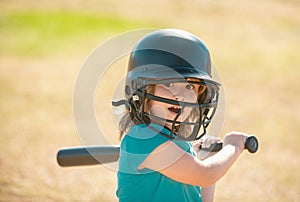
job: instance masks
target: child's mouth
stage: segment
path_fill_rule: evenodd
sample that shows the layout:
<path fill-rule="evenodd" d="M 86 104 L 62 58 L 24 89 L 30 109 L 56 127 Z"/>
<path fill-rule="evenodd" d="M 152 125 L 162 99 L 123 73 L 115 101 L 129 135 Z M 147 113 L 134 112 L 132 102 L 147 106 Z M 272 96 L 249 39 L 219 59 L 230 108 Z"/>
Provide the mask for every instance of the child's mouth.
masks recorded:
<path fill-rule="evenodd" d="M 179 107 L 169 107 L 168 109 L 170 112 L 178 114 L 181 110 L 181 108 Z"/>

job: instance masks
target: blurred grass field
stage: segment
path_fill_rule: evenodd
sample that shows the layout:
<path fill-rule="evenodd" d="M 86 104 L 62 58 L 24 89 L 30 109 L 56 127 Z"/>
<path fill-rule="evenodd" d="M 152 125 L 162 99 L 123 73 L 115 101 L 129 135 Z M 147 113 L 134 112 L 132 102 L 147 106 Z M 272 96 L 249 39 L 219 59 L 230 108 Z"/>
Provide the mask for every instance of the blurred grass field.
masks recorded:
<path fill-rule="evenodd" d="M 226 118 L 224 133 L 233 130 L 256 134 L 260 140 L 260 149 L 257 154 L 251 155 L 245 152 L 231 170 L 217 185 L 215 201 L 300 201 L 300 161 L 299 157 L 300 127 L 300 56 L 300 2 L 295 0 L 239 1 L 235 0 L 159 1 L 144 2 L 135 0 L 122 1 L 118 0 L 86 1 L 52 1 L 46 2 L 30 0 L 22 2 L 13 0 L 0 2 L 0 182 L 0 201 L 117 201 L 115 194 L 117 183 L 115 172 L 101 166 L 62 168 L 56 164 L 56 152 L 61 147 L 81 145 L 74 124 L 72 110 L 72 93 L 81 65 L 90 52 L 102 42 L 118 34 L 140 28 L 158 28 L 173 27 L 187 30 L 199 36 L 208 46 L 224 83 L 226 98 Z"/>

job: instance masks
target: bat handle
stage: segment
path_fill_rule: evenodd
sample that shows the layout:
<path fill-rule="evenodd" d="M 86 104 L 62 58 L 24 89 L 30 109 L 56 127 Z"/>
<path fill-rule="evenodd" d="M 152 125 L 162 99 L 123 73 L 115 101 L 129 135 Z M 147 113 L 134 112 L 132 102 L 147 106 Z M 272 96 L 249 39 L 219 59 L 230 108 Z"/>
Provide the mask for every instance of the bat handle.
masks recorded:
<path fill-rule="evenodd" d="M 246 149 L 251 153 L 255 153 L 258 149 L 258 139 L 254 136 L 249 136 L 246 140 L 245 145 L 245 149 Z M 223 145 L 223 143 L 221 142 L 217 143 L 216 143 L 209 145 L 211 146 L 207 148 L 201 147 L 200 149 L 205 151 L 216 152 L 220 151 L 222 149 Z"/>

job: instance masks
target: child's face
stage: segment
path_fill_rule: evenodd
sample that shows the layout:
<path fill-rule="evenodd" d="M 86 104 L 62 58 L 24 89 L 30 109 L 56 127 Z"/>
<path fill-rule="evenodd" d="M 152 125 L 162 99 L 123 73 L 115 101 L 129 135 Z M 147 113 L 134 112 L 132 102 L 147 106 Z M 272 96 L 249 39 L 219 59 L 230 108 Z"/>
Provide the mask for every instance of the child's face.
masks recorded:
<path fill-rule="evenodd" d="M 154 95 L 157 96 L 173 100 L 183 101 L 184 102 L 197 103 L 197 99 L 199 91 L 200 86 L 199 84 L 183 83 L 168 83 L 166 84 L 159 84 L 155 85 L 154 91 Z M 154 115 L 165 119 L 174 120 L 180 109 L 182 109 L 182 106 L 174 105 L 166 103 L 156 101 L 152 100 L 150 106 L 150 113 Z M 193 108 L 189 107 L 185 107 L 178 118 L 177 121 L 184 122 L 190 114 Z M 166 126 L 171 125 L 169 122 Z"/>

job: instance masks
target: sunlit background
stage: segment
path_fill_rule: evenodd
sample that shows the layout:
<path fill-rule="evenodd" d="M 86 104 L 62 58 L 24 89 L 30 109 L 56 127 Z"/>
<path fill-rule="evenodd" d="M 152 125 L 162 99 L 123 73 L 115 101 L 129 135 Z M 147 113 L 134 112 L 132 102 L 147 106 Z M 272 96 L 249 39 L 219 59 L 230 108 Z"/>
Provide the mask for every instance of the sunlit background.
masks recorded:
<path fill-rule="evenodd" d="M 117 185 L 116 172 L 100 166 L 61 168 L 56 164 L 56 153 L 59 148 L 81 145 L 74 124 L 72 109 L 72 95 L 77 76 L 86 57 L 102 42 L 116 35 L 136 29 L 151 28 L 179 28 L 193 33 L 200 37 L 208 46 L 224 83 L 226 98 L 226 120 L 223 133 L 233 130 L 256 134 L 260 141 L 260 150 L 255 154 L 244 153 L 224 178 L 217 183 L 215 201 L 300 201 L 300 161 L 299 157 L 300 127 L 300 56 L 300 2 L 296 0 L 266 0 L 262 1 L 214 0 L 160 0 L 145 1 L 131 0 L 123 1 L 119 0 L 33 1 L 1 0 L 0 5 L 0 185 L 0 201 L 117 201 L 115 194 Z M 118 138 L 116 134 L 111 134 L 111 138 Z"/>

